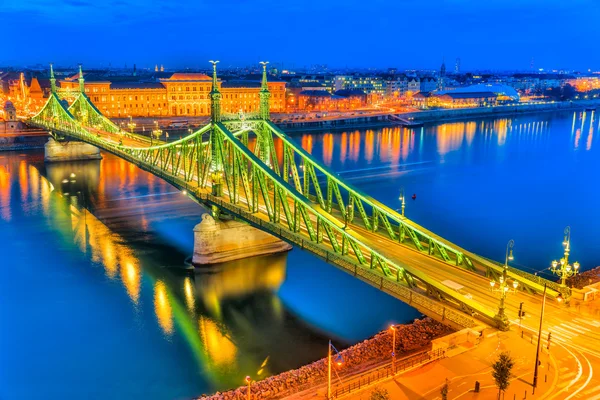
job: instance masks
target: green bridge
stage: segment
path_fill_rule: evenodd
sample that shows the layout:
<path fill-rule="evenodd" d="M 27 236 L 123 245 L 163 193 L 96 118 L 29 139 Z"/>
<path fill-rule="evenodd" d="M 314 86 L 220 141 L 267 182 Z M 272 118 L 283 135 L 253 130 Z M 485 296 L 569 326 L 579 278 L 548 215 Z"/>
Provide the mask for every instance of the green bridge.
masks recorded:
<path fill-rule="evenodd" d="M 51 91 L 48 101 L 38 114 L 26 121 L 28 125 L 46 129 L 56 141 L 81 141 L 116 155 L 162 178 L 211 210 L 214 217 L 225 213 L 301 248 L 409 304 L 427 315 L 457 327 L 473 327 L 481 323 L 508 329 L 507 319 L 498 318 L 497 296 L 489 290 L 489 277 L 497 278 L 503 274 L 518 283 L 522 295 L 540 294 L 548 284 L 550 296 L 569 290 L 535 275 L 494 262 L 467 251 L 427 230 L 347 183 L 314 158 L 270 120 L 266 67 L 263 63 L 259 113 L 243 115 L 221 113 L 221 96 L 217 82 L 216 62 L 212 63 L 211 122 L 182 139 L 168 143 L 157 141 L 151 144 L 147 138 L 123 131 L 96 108 L 85 93 L 83 75 L 80 68 L 79 93 L 71 105 L 60 98 L 51 65 Z M 479 287 L 479 294 L 464 293 L 444 283 L 443 274 L 451 274 L 473 282 L 473 293 Z M 275 142 L 282 145 L 283 155 L 277 156 Z"/>

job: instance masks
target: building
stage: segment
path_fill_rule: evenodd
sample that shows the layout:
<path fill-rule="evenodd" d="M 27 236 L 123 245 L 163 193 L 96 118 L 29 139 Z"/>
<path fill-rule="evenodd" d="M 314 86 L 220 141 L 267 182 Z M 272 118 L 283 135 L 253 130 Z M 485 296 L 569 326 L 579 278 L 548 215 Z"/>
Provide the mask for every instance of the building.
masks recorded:
<path fill-rule="evenodd" d="M 349 110 L 364 107 L 367 102 L 367 95 L 362 91 L 354 89 L 337 91 L 333 94 L 323 90 L 308 90 L 300 92 L 297 97 L 297 110 L 308 111 L 334 111 Z"/>
<path fill-rule="evenodd" d="M 419 90 L 423 92 L 430 92 L 435 90 L 438 89 L 438 81 L 439 80 L 434 77 L 421 77 L 420 79 L 420 83 Z"/>
<path fill-rule="evenodd" d="M 440 69 L 438 81 L 438 90 L 442 91 L 445 90 L 446 84 L 445 86 L 446 72 L 445 60 L 443 60 Z M 422 87 L 421 90 L 425 90 Z"/>
<path fill-rule="evenodd" d="M 430 99 L 430 104 L 443 108 L 459 108 L 476 107 L 495 106 L 497 103 L 497 95 L 492 92 L 449 92 L 447 93 L 433 96 L 433 99 Z"/>
<path fill-rule="evenodd" d="M 413 105 L 418 108 L 421 109 L 425 109 L 429 108 L 429 100 L 431 96 L 432 95 L 428 92 L 419 92 L 413 95 L 411 100 Z"/>
<path fill-rule="evenodd" d="M 364 76 L 338 75 L 334 77 L 334 89 L 336 92 L 340 90 L 362 90 L 366 95 L 374 98 L 379 97 L 384 97 L 386 90 L 384 86 L 384 79 L 379 76 Z"/>
<path fill-rule="evenodd" d="M 412 98 L 412 104 L 417 107 L 423 109 L 432 107 L 447 108 L 461 108 L 476 107 L 495 106 L 498 102 L 498 96 L 496 93 L 489 91 L 476 91 L 470 92 L 457 90 L 443 93 L 436 93 L 420 92 L 415 94 Z"/>
<path fill-rule="evenodd" d="M 189 73 L 174 73 L 166 78 L 160 78 L 156 81 L 143 81 L 129 77 L 128 82 L 114 77 L 89 74 L 85 76 L 85 91 L 92 102 L 101 112 L 109 117 L 128 117 L 193 116 L 210 116 L 210 93 L 212 85 L 212 78 L 202 73 Z M 222 95 L 222 111 L 227 113 L 248 112 L 255 112 L 259 110 L 260 79 L 252 80 L 223 81 L 219 80 L 217 84 Z M 285 108 L 285 82 L 269 81 L 268 86 L 271 93 L 270 106 L 271 112 L 283 112 Z M 69 100 L 73 100 L 78 92 L 78 74 L 60 81 L 61 95 Z"/>

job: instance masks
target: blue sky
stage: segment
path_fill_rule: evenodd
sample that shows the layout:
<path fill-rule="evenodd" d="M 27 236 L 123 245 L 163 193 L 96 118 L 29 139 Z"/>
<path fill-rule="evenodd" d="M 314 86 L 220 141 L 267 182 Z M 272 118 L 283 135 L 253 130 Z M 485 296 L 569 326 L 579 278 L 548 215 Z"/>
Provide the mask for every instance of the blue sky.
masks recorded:
<path fill-rule="evenodd" d="M 138 0 L 0 0 L 0 18 L 5 39 L 0 65 L 15 65 L 54 62 L 60 65 L 73 65 L 79 62 L 94 66 L 131 66 L 134 62 L 141 68 L 163 63 L 167 68 L 206 67 L 209 59 L 220 59 L 223 66 L 252 64 L 265 59 L 288 68 L 324 64 L 334 67 L 361 67 L 438 68 L 444 56 L 450 70 L 457 56 L 461 58 L 462 69 L 528 69 L 533 56 L 536 67 L 600 70 L 600 54 L 597 50 L 599 35 L 597 26 L 600 15 L 599 0 L 282 0 L 176 0 L 172 1 Z"/>

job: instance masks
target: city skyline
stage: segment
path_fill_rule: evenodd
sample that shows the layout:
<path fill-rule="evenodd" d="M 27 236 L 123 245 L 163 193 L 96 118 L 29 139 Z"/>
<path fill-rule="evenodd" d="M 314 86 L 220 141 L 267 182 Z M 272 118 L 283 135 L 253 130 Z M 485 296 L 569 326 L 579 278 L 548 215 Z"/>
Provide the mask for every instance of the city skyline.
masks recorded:
<path fill-rule="evenodd" d="M 47 64 L 50 60 L 62 65 L 82 63 L 91 67 L 128 67 L 150 68 L 157 64 L 173 69 L 206 68 L 207 59 L 220 59 L 224 68 L 248 66 L 264 59 L 289 69 L 299 69 L 316 64 L 326 64 L 331 68 L 364 68 L 437 69 L 444 58 L 449 71 L 453 70 L 456 58 L 461 57 L 461 70 L 527 70 L 543 68 L 587 71 L 600 69 L 600 55 L 589 50 L 593 44 L 595 19 L 600 15 L 592 0 L 577 0 L 568 4 L 556 0 L 543 2 L 543 11 L 538 0 L 530 0 L 515 4 L 494 0 L 481 4 L 467 0 L 435 1 L 422 4 L 404 0 L 389 4 L 378 1 L 366 5 L 360 2 L 296 3 L 290 2 L 275 6 L 266 0 L 258 3 L 234 0 L 224 3 L 180 1 L 176 4 L 158 5 L 132 0 L 118 0 L 95 4 L 86 0 L 34 1 L 25 3 L 8 0 L 0 14 L 4 17 L 7 32 L 19 32 L 19 40 L 8 40 L 0 65 Z M 567 52 L 577 57 L 566 57 Z"/>

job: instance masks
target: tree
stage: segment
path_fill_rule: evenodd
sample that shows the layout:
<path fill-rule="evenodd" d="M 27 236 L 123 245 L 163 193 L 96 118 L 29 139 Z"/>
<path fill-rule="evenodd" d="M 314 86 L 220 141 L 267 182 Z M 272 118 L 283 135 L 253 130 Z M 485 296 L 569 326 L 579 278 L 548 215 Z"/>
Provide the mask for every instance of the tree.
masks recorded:
<path fill-rule="evenodd" d="M 447 400 L 448 393 L 449 389 L 449 380 L 446 378 L 444 385 L 440 388 L 440 392 L 441 398 L 443 400 Z"/>
<path fill-rule="evenodd" d="M 389 400 L 390 398 L 387 389 L 377 387 L 371 392 L 370 399 L 371 400 Z"/>
<path fill-rule="evenodd" d="M 506 390 L 510 384 L 510 379 L 512 375 L 512 369 L 514 366 L 514 360 L 511 356 L 509 352 L 503 351 L 505 352 L 500 353 L 496 362 L 492 366 L 493 370 L 492 375 L 495 381 L 496 385 L 499 389 L 498 395 L 498 399 L 500 399 L 501 394 L 506 391 Z"/>

